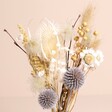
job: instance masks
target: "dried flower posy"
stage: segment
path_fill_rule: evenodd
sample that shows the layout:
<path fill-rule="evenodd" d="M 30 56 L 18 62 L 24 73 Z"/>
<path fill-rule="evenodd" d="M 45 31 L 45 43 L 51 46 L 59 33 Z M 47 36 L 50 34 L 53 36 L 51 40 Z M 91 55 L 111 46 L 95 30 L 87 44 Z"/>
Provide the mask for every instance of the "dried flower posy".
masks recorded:
<path fill-rule="evenodd" d="M 39 92 L 40 94 L 38 98 L 39 104 L 45 109 L 51 109 L 52 112 L 71 112 L 75 103 L 78 92 L 78 91 L 83 84 L 85 80 L 85 77 L 90 69 L 100 65 L 100 64 L 103 60 L 103 55 L 101 51 L 97 50 L 100 40 L 98 37 L 97 33 L 95 30 L 92 34 L 91 32 L 90 25 L 90 20 L 92 13 L 93 9 L 90 5 L 84 13 L 82 17 L 81 25 L 78 27 L 77 34 L 74 34 L 75 26 L 77 22 L 80 17 L 80 14 L 74 25 L 65 25 L 65 27 L 62 31 L 61 28 L 57 27 L 58 25 L 46 19 L 42 21 L 35 37 L 31 37 L 31 35 L 28 35 L 26 31 L 24 30 L 22 26 L 18 25 L 19 30 L 20 32 L 21 38 L 20 38 L 25 49 L 25 50 L 17 44 L 17 43 L 14 39 L 8 32 L 6 29 L 4 30 L 13 40 L 15 45 L 18 47 L 28 56 L 29 62 L 32 67 L 32 71 L 31 73 L 33 77 L 32 81 L 35 92 Z"/>

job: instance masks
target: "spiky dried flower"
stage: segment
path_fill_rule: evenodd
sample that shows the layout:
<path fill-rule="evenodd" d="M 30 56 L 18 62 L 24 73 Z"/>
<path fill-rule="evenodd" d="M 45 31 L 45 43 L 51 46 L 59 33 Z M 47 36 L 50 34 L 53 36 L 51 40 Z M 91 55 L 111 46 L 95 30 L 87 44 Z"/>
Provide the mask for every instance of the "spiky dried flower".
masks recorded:
<path fill-rule="evenodd" d="M 39 96 L 38 99 L 39 104 L 45 109 L 49 109 L 53 108 L 56 104 L 58 100 L 58 97 L 56 93 L 54 93 L 56 92 L 51 89 L 46 89 L 42 91 Z"/>
<path fill-rule="evenodd" d="M 64 75 L 64 76 L 63 80 L 66 87 L 72 90 L 72 89 L 76 89 L 74 90 L 78 89 L 83 85 L 84 81 L 84 73 L 82 72 L 83 71 L 78 68 L 70 68 Z"/>

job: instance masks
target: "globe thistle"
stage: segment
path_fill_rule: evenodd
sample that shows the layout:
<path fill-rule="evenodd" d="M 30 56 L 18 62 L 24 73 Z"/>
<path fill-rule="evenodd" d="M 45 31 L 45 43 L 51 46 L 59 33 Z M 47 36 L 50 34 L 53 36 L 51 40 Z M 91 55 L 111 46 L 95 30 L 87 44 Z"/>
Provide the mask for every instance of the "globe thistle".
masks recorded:
<path fill-rule="evenodd" d="M 51 89 L 46 89 L 42 91 L 39 96 L 38 99 L 39 104 L 45 109 L 49 109 L 53 108 L 56 104 L 58 100 L 58 97 L 56 93 Z"/>
<path fill-rule="evenodd" d="M 64 75 L 64 76 L 63 80 L 66 87 L 72 90 L 75 89 L 75 90 L 78 89 L 83 85 L 84 81 L 84 75 L 82 71 L 78 68 L 72 68 L 67 71 L 66 72 Z"/>

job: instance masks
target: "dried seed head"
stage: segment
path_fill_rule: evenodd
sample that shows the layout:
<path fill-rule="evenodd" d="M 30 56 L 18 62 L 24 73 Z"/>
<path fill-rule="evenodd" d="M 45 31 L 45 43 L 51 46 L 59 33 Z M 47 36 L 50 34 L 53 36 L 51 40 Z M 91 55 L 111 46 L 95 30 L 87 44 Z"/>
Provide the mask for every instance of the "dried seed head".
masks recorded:
<path fill-rule="evenodd" d="M 74 90 L 78 89 L 83 85 L 84 81 L 84 75 L 82 71 L 83 70 L 81 70 L 78 68 L 73 68 L 69 69 L 64 75 L 64 78 L 63 78 L 65 86 L 72 90 L 72 89 L 76 89 Z"/>
<path fill-rule="evenodd" d="M 52 89 L 46 89 L 44 90 L 40 93 L 40 94 L 38 98 L 39 104 L 45 109 L 49 109 L 53 108 L 56 104 L 58 100 L 58 96 L 57 95 Z"/>

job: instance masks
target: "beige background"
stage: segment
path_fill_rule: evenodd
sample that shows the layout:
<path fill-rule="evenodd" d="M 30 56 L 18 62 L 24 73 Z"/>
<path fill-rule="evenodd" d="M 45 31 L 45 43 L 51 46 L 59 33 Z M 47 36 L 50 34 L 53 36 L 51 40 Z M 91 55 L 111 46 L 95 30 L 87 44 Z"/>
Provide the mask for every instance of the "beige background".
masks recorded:
<path fill-rule="evenodd" d="M 59 23 L 62 24 L 67 20 L 71 18 L 76 19 L 79 13 L 81 13 L 90 2 L 96 7 L 94 23 L 93 26 L 100 32 L 100 36 L 102 39 L 102 43 L 100 47 L 104 54 L 105 58 L 104 63 L 94 71 L 90 73 L 88 77 L 84 86 L 80 90 L 76 107 L 76 112 L 103 112 L 107 111 L 108 112 L 112 112 L 112 71 L 111 73 L 112 67 L 112 12 L 112 1 L 110 0 L 54 0 L 0 0 L 0 112 L 36 112 L 42 110 L 38 104 L 31 89 L 29 80 L 31 76 L 30 77 L 31 68 L 28 62 L 26 55 L 16 47 L 14 46 L 12 41 L 3 31 L 4 28 L 7 28 L 10 33 L 16 38 L 19 33 L 16 25 L 19 23 L 27 27 L 28 22 L 33 19 L 36 19 L 37 23 L 46 17 Z"/>

